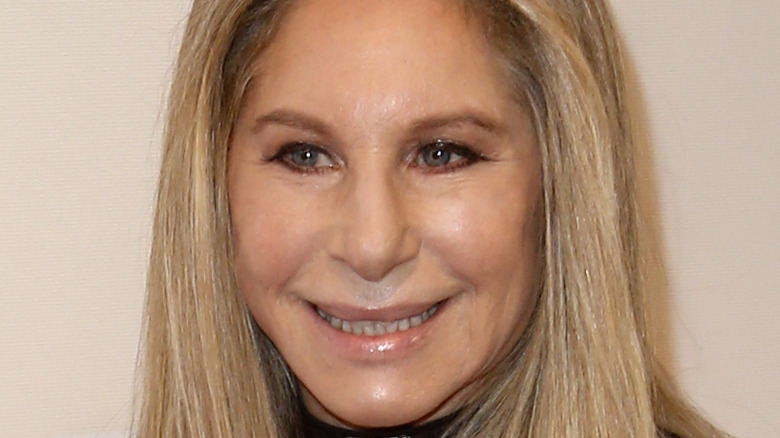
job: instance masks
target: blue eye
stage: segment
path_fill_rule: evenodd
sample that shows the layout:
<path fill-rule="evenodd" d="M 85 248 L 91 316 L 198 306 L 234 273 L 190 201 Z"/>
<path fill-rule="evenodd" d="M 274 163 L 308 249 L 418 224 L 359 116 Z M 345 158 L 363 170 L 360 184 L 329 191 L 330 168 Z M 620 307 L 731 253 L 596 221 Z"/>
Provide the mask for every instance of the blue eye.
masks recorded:
<path fill-rule="evenodd" d="M 269 161 L 275 161 L 295 171 L 306 173 L 322 171 L 335 167 L 332 157 L 321 147 L 306 143 L 300 142 L 283 145 L 280 149 Z"/>
<path fill-rule="evenodd" d="M 289 154 L 289 158 L 291 162 L 298 166 L 305 167 L 313 167 L 317 165 L 321 158 L 322 153 L 313 149 L 308 148 L 294 151 Z"/>
<path fill-rule="evenodd" d="M 443 166 L 449 164 L 451 160 L 453 155 L 457 155 L 448 150 L 440 148 L 426 147 L 421 153 L 421 158 L 424 163 L 428 166 L 433 167 Z"/>
<path fill-rule="evenodd" d="M 460 167 L 472 164 L 481 158 L 480 154 L 465 146 L 445 141 L 436 141 L 422 147 L 419 151 L 414 163 L 417 166 L 437 171 L 444 171 L 456 169 Z"/>

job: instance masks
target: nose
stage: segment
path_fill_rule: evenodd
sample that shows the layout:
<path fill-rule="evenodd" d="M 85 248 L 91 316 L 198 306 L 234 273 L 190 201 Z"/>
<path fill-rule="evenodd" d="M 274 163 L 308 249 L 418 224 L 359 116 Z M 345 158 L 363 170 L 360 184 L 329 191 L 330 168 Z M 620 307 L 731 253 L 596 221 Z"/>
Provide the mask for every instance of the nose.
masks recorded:
<path fill-rule="evenodd" d="M 379 281 L 389 274 L 393 269 L 412 260 L 417 256 L 420 246 L 420 239 L 410 220 L 413 207 L 409 194 L 405 193 L 400 182 L 393 175 L 380 172 L 366 172 L 361 175 L 354 175 L 345 182 L 344 201 L 339 216 L 338 230 L 331 246 L 331 255 L 345 263 L 358 275 L 368 281 Z"/>

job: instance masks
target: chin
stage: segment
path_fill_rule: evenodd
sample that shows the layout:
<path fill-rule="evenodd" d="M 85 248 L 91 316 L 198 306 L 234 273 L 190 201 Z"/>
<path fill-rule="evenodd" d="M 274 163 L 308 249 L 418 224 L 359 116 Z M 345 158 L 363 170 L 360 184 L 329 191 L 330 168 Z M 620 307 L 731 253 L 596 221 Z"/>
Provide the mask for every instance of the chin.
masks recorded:
<path fill-rule="evenodd" d="M 432 416 L 430 412 L 424 409 L 419 409 L 414 406 L 404 402 L 381 402 L 369 404 L 358 404 L 350 406 L 344 408 L 343 414 L 338 416 L 336 419 L 350 427 L 359 428 L 381 428 L 398 426 L 408 424 L 421 423 L 429 420 Z"/>
<path fill-rule="evenodd" d="M 383 388 L 375 388 L 373 392 L 359 395 L 343 393 L 337 397 L 324 397 L 314 401 L 315 407 L 310 403 L 306 403 L 315 415 L 320 411 L 320 416 L 326 418 L 331 423 L 352 428 L 360 429 L 392 427 L 401 425 L 423 423 L 445 415 L 450 412 L 445 408 L 446 403 L 436 399 L 435 394 L 424 391 L 420 393 L 407 392 L 403 395 L 394 396 L 390 394 Z M 327 410 L 322 406 L 328 406 Z"/>
<path fill-rule="evenodd" d="M 352 407 L 349 411 L 345 413 L 343 420 L 347 425 L 357 428 L 384 428 L 420 422 L 420 413 L 414 410 L 410 410 L 405 406 L 400 409 L 396 406 L 383 405 L 371 408 L 367 407 L 359 408 L 361 407 Z"/>

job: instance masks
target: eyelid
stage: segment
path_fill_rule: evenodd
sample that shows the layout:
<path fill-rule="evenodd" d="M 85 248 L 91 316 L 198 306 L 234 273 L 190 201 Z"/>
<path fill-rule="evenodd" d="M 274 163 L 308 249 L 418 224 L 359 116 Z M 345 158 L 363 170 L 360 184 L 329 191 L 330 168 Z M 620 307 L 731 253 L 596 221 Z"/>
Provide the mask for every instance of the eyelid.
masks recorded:
<path fill-rule="evenodd" d="M 450 150 L 456 153 L 462 153 L 468 155 L 479 155 L 479 153 L 469 146 L 459 142 L 445 139 L 438 139 L 433 141 L 420 143 L 419 150 L 423 150 L 427 148 L 437 148 Z"/>
<path fill-rule="evenodd" d="M 303 141 L 295 141 L 284 144 L 275 152 L 270 157 L 264 158 L 264 162 L 277 162 L 294 171 L 302 173 L 317 173 L 329 171 L 338 166 L 335 157 L 325 148 L 314 143 Z M 325 156 L 330 160 L 331 165 L 327 166 L 303 166 L 295 164 L 289 157 L 292 154 L 304 150 L 309 150 Z"/>
<path fill-rule="evenodd" d="M 410 163 L 412 167 L 420 168 L 427 173 L 447 173 L 461 168 L 470 166 L 480 161 L 489 160 L 486 156 L 476 150 L 472 147 L 458 141 L 441 138 L 430 141 L 421 141 L 415 150 Z M 462 157 L 453 164 L 447 164 L 440 166 L 428 166 L 418 164 L 419 158 L 426 150 L 432 148 L 443 149 Z"/>

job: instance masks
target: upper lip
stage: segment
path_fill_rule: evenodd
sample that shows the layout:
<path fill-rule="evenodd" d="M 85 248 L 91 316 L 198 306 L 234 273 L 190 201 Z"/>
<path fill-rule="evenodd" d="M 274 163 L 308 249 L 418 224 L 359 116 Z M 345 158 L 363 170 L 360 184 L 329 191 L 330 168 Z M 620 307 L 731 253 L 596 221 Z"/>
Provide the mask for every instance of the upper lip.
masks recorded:
<path fill-rule="evenodd" d="M 430 308 L 442 302 L 444 300 L 421 303 L 412 303 L 395 305 L 378 308 L 367 308 L 344 304 L 332 303 L 312 303 L 312 305 L 330 315 L 343 320 L 352 321 L 374 321 L 389 322 L 420 315 Z"/>

